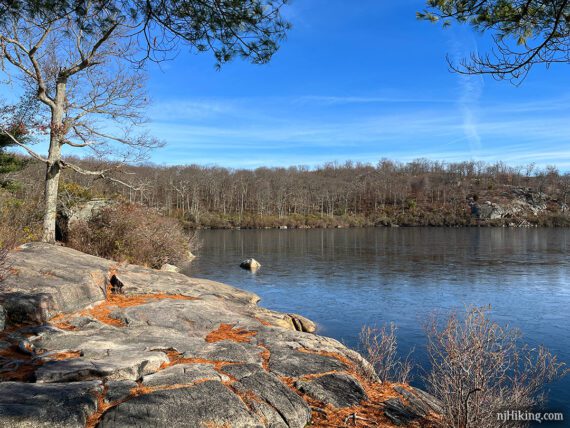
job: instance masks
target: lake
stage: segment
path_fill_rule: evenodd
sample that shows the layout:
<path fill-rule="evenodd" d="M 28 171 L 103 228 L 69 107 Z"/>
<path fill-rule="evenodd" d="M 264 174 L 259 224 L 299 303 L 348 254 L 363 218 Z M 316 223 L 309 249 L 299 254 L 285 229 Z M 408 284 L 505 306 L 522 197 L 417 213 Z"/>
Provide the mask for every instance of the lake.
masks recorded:
<path fill-rule="evenodd" d="M 561 360 L 570 363 L 570 230 L 565 229 L 445 228 L 372 228 L 367 229 L 279 230 L 209 230 L 199 232 L 204 246 L 197 252 L 198 256 L 184 271 L 189 275 L 224 282 L 258 294 L 262 299 L 261 305 L 278 311 L 298 313 L 318 322 L 320 334 L 333 337 L 352 347 L 358 346 L 358 334 L 363 324 L 378 325 L 393 321 L 398 327 L 399 347 L 403 355 L 414 349 L 413 359 L 421 365 L 426 363 L 424 321 L 435 311 L 446 313 L 453 310 L 463 311 L 467 305 L 491 305 L 493 319 L 520 329 L 526 342 L 532 345 L 543 344 L 557 354 Z M 570 375 L 563 380 L 551 385 L 549 408 L 563 410 L 570 419 Z M 240 261 L 252 256 L 261 262 L 262 267 L 256 274 L 239 268 Z"/>

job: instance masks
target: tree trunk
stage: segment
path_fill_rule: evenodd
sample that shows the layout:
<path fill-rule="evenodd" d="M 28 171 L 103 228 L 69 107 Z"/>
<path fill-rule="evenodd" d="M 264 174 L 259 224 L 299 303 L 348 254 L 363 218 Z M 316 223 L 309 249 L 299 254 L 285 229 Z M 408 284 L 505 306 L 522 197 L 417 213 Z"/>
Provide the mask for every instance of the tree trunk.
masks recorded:
<path fill-rule="evenodd" d="M 60 174 L 60 165 L 58 160 L 56 162 L 48 164 L 46 173 L 45 186 L 45 208 L 43 224 L 43 233 L 42 242 L 55 243 L 56 237 L 57 200 Z"/>
<path fill-rule="evenodd" d="M 58 78 L 56 89 L 55 106 L 51 112 L 51 117 L 50 144 L 46 171 L 45 188 L 45 201 L 42 242 L 55 243 L 56 239 L 56 229 L 57 203 L 60 173 L 61 173 L 61 149 L 63 137 L 65 135 L 64 124 L 64 116 L 66 84 L 65 79 Z"/>

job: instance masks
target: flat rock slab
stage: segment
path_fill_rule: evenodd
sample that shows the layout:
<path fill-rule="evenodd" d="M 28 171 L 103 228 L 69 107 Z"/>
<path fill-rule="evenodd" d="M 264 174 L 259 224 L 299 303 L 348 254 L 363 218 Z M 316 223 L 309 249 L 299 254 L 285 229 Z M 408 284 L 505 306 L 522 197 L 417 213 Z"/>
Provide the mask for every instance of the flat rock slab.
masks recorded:
<path fill-rule="evenodd" d="M 300 391 L 319 401 L 331 404 L 335 407 L 339 408 L 355 406 L 368 398 L 365 391 L 357 380 L 353 377 L 347 374 L 341 373 L 335 373 L 333 374 L 327 374 L 308 381 L 299 381 L 295 384 Z"/>
<path fill-rule="evenodd" d="M 319 400 L 326 408 L 356 405 L 367 396 L 358 380 L 346 373 L 364 373 L 374 379 L 373 369 L 360 355 L 333 339 L 311 334 L 315 325 L 299 315 L 277 313 L 257 306 L 259 296 L 221 283 L 104 260 L 62 247 L 43 244 L 27 244 L 9 257 L 15 273 L 0 287 L 0 427 L 84 427 L 88 419 L 98 427 L 190 427 L 195 428 L 240 427 L 302 428 L 311 423 L 310 397 Z M 1 382 L 2 374 L 14 368 L 13 349 L 19 349 L 36 383 Z M 422 414 L 436 406 L 418 393 L 403 390 L 400 394 Z M 120 278 L 123 294 L 106 296 L 104 285 L 114 276 Z M 399 409 L 396 403 L 391 409 L 395 415 Z"/>
<path fill-rule="evenodd" d="M 263 427 L 263 423 L 250 413 L 242 401 L 224 385 L 220 382 L 208 381 L 195 386 L 176 389 L 159 391 L 136 397 L 114 407 L 105 414 L 99 424 L 98 428 L 120 428 L 135 427 L 139 428 L 154 427 L 161 428 L 186 427 L 190 428 L 231 426 L 237 428 L 246 428 Z"/>
<path fill-rule="evenodd" d="M 277 413 L 273 419 L 282 419 L 282 423 L 291 428 L 303 428 L 310 422 L 311 414 L 308 404 L 295 393 L 281 382 L 274 374 L 267 373 L 261 369 L 241 378 L 234 386 L 236 390 L 243 393 L 247 396 L 253 393 L 252 403 L 260 401 L 268 406 Z"/>
<path fill-rule="evenodd" d="M 101 382 L 83 382 L 52 385 L 8 382 L 0 383 L 0 426 L 14 428 L 44 427 L 48 428 L 57 427 L 67 428 L 84 427 L 89 415 L 95 412 L 97 408 L 97 397 L 103 389 Z"/>
<path fill-rule="evenodd" d="M 142 383 L 144 386 L 153 387 L 166 386 L 179 384 L 183 385 L 205 380 L 230 381 L 229 377 L 216 371 L 212 365 L 208 364 L 180 364 L 162 370 L 150 375 L 144 376 Z"/>
<path fill-rule="evenodd" d="M 302 376 L 329 372 L 334 371 L 343 371 L 349 369 L 346 365 L 337 359 L 329 356 L 320 355 L 315 353 L 302 352 L 285 348 L 275 350 L 275 347 L 271 354 L 269 365 L 270 370 L 282 376 L 298 378 Z"/>

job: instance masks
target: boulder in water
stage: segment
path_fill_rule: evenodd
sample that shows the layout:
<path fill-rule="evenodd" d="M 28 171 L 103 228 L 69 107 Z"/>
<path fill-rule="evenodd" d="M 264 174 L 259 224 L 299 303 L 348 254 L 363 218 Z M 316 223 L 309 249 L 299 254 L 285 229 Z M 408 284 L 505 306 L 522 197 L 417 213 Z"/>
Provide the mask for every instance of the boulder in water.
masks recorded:
<path fill-rule="evenodd" d="M 241 262 L 240 266 L 242 269 L 251 270 L 253 271 L 258 269 L 262 266 L 261 265 L 258 261 L 252 258 L 249 258 Z"/>

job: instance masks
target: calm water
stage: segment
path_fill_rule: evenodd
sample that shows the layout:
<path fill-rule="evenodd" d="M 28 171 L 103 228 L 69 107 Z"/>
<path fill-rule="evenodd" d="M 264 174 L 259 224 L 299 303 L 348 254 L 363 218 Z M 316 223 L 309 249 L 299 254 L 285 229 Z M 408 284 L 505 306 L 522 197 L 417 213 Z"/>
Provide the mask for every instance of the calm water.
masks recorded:
<path fill-rule="evenodd" d="M 415 347 L 414 360 L 425 365 L 425 342 L 422 324 L 433 311 L 446 312 L 455 309 L 461 310 L 467 305 L 491 305 L 494 319 L 521 329 L 527 342 L 533 345 L 543 344 L 557 353 L 562 360 L 570 364 L 570 230 L 554 229 L 521 230 L 476 228 L 465 229 L 380 228 L 374 229 L 223 231 L 202 231 L 203 248 L 185 273 L 223 282 L 257 293 L 262 299 L 261 305 L 275 310 L 303 314 L 318 323 L 320 334 L 331 336 L 353 347 L 357 345 L 359 331 L 362 325 L 394 321 L 399 328 L 398 335 L 402 354 Z M 570 418 L 570 377 L 551 386 L 550 408 L 564 410 L 566 418 Z M 262 262 L 262 267 L 255 275 L 239 268 L 240 260 L 252 256 Z"/>

